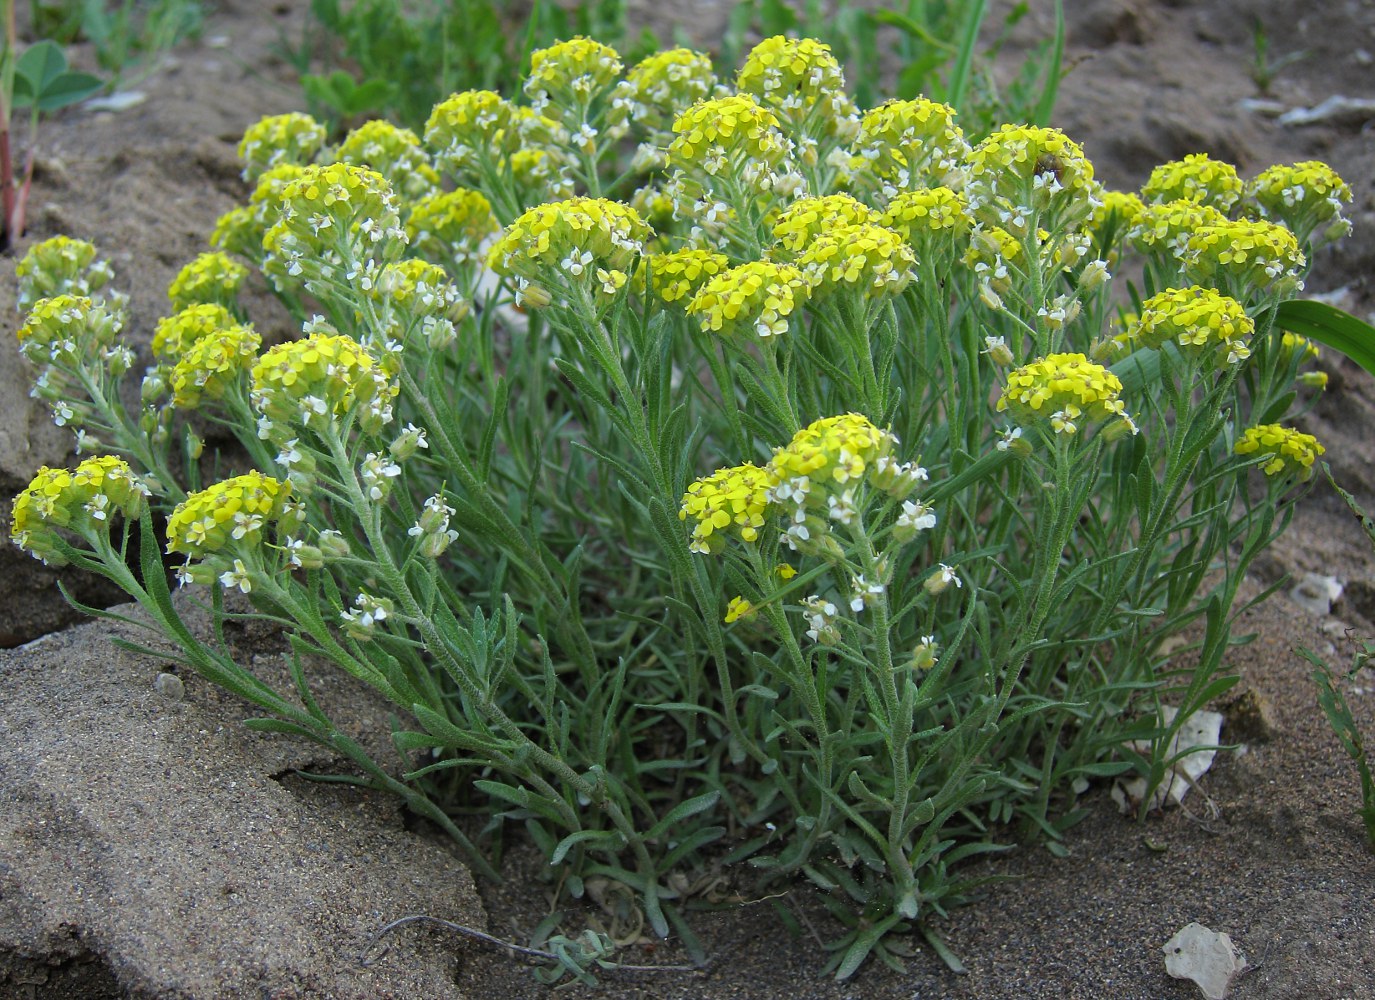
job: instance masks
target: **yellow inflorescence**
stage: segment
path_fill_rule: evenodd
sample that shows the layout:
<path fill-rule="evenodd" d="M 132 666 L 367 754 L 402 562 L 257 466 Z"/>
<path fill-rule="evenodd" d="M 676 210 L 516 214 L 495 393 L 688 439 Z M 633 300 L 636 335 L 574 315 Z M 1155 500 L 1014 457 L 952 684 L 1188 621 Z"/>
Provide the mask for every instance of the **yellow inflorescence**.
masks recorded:
<path fill-rule="evenodd" d="M 1331 242 L 1347 234 L 1351 227 L 1342 213 L 1352 202 L 1352 190 L 1328 164 L 1318 161 L 1304 161 L 1290 165 L 1276 165 L 1265 170 L 1248 185 L 1248 196 L 1255 202 L 1263 216 L 1283 223 L 1305 240 L 1315 233 L 1314 242 Z"/>
<path fill-rule="evenodd" d="M 969 180 L 968 195 L 976 210 L 985 206 L 997 209 L 1057 208 L 1068 223 L 1091 217 L 1098 188 L 1093 181 L 1094 171 L 1079 145 L 1058 129 L 1023 125 L 1004 125 L 976 146 L 967 157 Z"/>
<path fill-rule="evenodd" d="M 1197 228 L 1226 222 L 1226 217 L 1215 208 L 1186 199 L 1181 199 L 1157 205 L 1144 205 L 1128 234 L 1136 249 L 1145 255 L 1155 252 L 1174 253 Z"/>
<path fill-rule="evenodd" d="M 414 132 L 380 119 L 366 123 L 350 132 L 333 153 L 338 162 L 369 168 L 381 174 L 398 194 L 406 200 L 413 200 L 434 191 L 438 186 L 440 179 Z"/>
<path fill-rule="evenodd" d="M 815 106 L 831 112 L 827 123 L 832 129 L 841 124 L 838 120 L 854 114 L 854 108 L 846 93 L 843 71 L 828 45 L 812 38 L 792 39 L 779 35 L 762 41 L 751 51 L 737 77 L 737 88 L 743 93 L 751 94 L 774 106 L 789 117 L 804 115 Z"/>
<path fill-rule="evenodd" d="M 796 433 L 789 444 L 775 450 L 768 467 L 770 474 L 777 481 L 804 479 L 823 488 L 831 485 L 842 486 L 860 480 L 893 450 L 896 440 L 892 434 L 877 427 L 865 416 L 853 412 L 837 416 L 819 419 Z"/>
<path fill-rule="evenodd" d="M 1250 357 L 1248 341 L 1254 331 L 1254 322 L 1247 316 L 1241 303 L 1214 290 L 1195 285 L 1185 289 L 1167 289 L 1147 299 L 1142 305 L 1138 319 L 1131 333 L 1131 340 L 1156 350 L 1167 341 L 1176 343 L 1186 354 L 1202 355 L 1214 350 L 1230 364 Z"/>
<path fill-rule="evenodd" d="M 884 298 L 899 295 L 913 279 L 916 260 L 912 250 L 897 232 L 877 225 L 861 224 L 831 229 L 811 243 L 796 261 L 812 285 L 814 295 L 826 294 L 845 287 L 855 288 L 868 298 Z"/>
<path fill-rule="evenodd" d="M 10 535 L 14 543 L 50 565 L 63 565 L 65 560 L 54 547 L 53 529 L 81 525 L 108 528 L 112 515 L 117 512 L 130 519 L 140 517 L 149 492 L 123 459 L 107 455 L 86 459 L 74 470 L 41 467 L 27 489 L 13 501 Z"/>
<path fill-rule="evenodd" d="M 682 499 L 679 514 L 680 520 L 694 519 L 690 550 L 703 554 L 719 552 L 728 533 L 734 532 L 743 542 L 757 541 L 770 503 L 769 491 L 777 482 L 768 470 L 747 464 L 720 470 L 691 484 Z"/>
<path fill-rule="evenodd" d="M 1008 383 L 997 404 L 998 412 L 1010 411 L 1017 422 L 1028 425 L 1048 420 L 1056 433 L 1073 434 L 1077 429 L 1076 421 L 1083 415 L 1095 421 L 1125 416 L 1125 406 L 1119 397 L 1123 387 L 1119 379 L 1109 370 L 1088 360 L 1082 353 L 1051 354 L 1014 370 L 1008 377 Z"/>
<path fill-rule="evenodd" d="M 961 128 L 955 124 L 956 112 L 950 105 L 922 98 L 911 100 L 893 100 L 871 109 L 863 115 L 858 147 L 865 163 L 880 177 L 891 180 L 899 189 L 946 185 L 970 152 Z"/>
<path fill-rule="evenodd" d="M 725 255 L 701 248 L 686 248 L 671 252 L 651 255 L 645 259 L 643 266 L 648 273 L 651 291 L 665 302 L 670 303 L 692 298 L 707 281 L 729 268 L 729 260 Z"/>
<path fill-rule="evenodd" d="M 461 260 L 472 259 L 482 241 L 499 228 L 488 199 L 478 191 L 459 188 L 451 191 L 430 194 L 413 204 L 405 225 L 407 234 L 415 251 L 433 259 L 444 260 L 451 256 Z"/>
<path fill-rule="evenodd" d="M 1183 243 L 1181 253 L 1186 272 L 1193 280 L 1214 284 L 1229 278 L 1235 287 L 1267 290 L 1277 283 L 1297 282 L 1306 262 L 1295 235 L 1284 227 L 1264 220 L 1222 221 L 1196 229 Z"/>
<path fill-rule="evenodd" d="M 1144 202 L 1159 204 L 1180 200 L 1187 200 L 1213 207 L 1224 213 L 1228 213 L 1241 197 L 1244 189 L 1235 167 L 1227 163 L 1211 159 L 1206 153 L 1186 155 L 1182 160 L 1168 162 L 1155 167 L 1142 190 Z"/>
<path fill-rule="evenodd" d="M 732 334 L 742 329 L 752 329 L 758 336 L 766 338 L 786 333 L 791 314 L 809 295 L 806 278 L 797 267 L 766 261 L 752 261 L 721 272 L 702 285 L 687 307 L 688 314 L 698 317 L 703 331 Z"/>
<path fill-rule="evenodd" d="M 37 364 L 61 360 L 69 364 L 92 360 L 113 343 L 120 329 L 120 321 L 114 313 L 84 296 L 61 294 L 36 303 L 17 332 L 20 349 L 29 360 Z"/>
<path fill-rule="evenodd" d="M 95 260 L 97 251 L 92 243 L 59 235 L 38 243 L 31 247 L 16 267 L 19 290 L 17 305 L 21 309 L 29 308 L 42 299 L 64 294 L 87 295 L 102 288 L 113 277 L 109 263 Z"/>
<path fill-rule="evenodd" d="M 514 107 L 495 92 L 484 90 L 471 90 L 455 94 L 435 106 L 424 128 L 424 142 L 454 166 L 465 166 L 479 150 L 499 148 L 497 141 L 499 134 L 509 135 Z"/>
<path fill-rule="evenodd" d="M 214 247 L 256 261 L 263 256 L 263 238 L 269 226 L 276 221 L 280 206 L 280 197 L 287 184 L 304 174 L 306 167 L 292 163 L 282 163 L 264 172 L 258 179 L 248 205 L 236 207 L 218 219 L 210 237 L 210 244 Z"/>
<path fill-rule="evenodd" d="M 490 250 L 489 264 L 497 273 L 535 280 L 548 276 L 545 272 L 553 268 L 571 277 L 595 277 L 597 269 L 625 273 L 652 234 L 633 208 L 610 200 L 579 197 L 535 207 L 526 212 L 507 228 Z"/>
<path fill-rule="evenodd" d="M 787 256 L 794 256 L 802 251 L 818 237 L 833 228 L 871 222 L 874 215 L 873 210 L 850 195 L 843 193 L 835 193 L 829 195 L 800 198 L 781 212 L 773 224 L 772 233 L 776 241 L 776 250 Z"/>
<path fill-rule="evenodd" d="M 1139 196 L 1131 192 L 1104 189 L 1099 194 L 1100 203 L 1095 209 L 1088 224 L 1089 230 L 1101 235 L 1110 223 L 1114 224 L 1116 233 L 1120 235 L 1135 225 L 1147 207 Z"/>
<path fill-rule="evenodd" d="M 244 165 L 243 175 L 245 180 L 255 181 L 269 169 L 285 163 L 304 164 L 310 161 L 321 148 L 327 136 L 325 128 L 307 113 L 290 113 L 262 118 L 246 130 L 238 147 L 238 154 Z"/>
<path fill-rule="evenodd" d="M 914 246 L 924 245 L 929 234 L 946 232 L 962 235 L 969 230 L 971 223 L 965 198 L 950 188 L 938 186 L 899 192 L 890 202 L 884 213 L 874 221 L 900 233 Z"/>
<path fill-rule="evenodd" d="M 152 342 L 152 349 L 155 356 L 172 360 L 181 357 L 198 341 L 214 334 L 220 333 L 236 325 L 237 321 L 224 306 L 217 303 L 205 303 L 185 307 L 172 316 L 158 320 Z"/>
<path fill-rule="evenodd" d="M 525 92 L 536 104 L 553 96 L 569 96 L 578 102 L 585 102 L 616 81 L 624 67 L 615 49 L 585 37 L 576 37 L 531 53 L 531 70 L 524 84 Z"/>
<path fill-rule="evenodd" d="M 614 123 L 631 121 L 653 132 L 668 131 L 677 115 L 694 104 L 711 96 L 717 83 L 709 56 L 686 48 L 675 48 L 652 54 L 636 65 L 614 92 L 609 119 Z"/>
<path fill-rule="evenodd" d="M 168 295 L 174 310 L 180 310 L 196 304 L 216 303 L 228 306 L 236 300 L 239 289 L 248 274 L 248 269 L 222 252 L 202 253 L 180 271 L 169 287 Z"/>
<path fill-rule="evenodd" d="M 457 290 L 444 269 L 427 261 L 411 258 L 386 266 L 371 293 L 375 299 L 385 298 L 416 316 L 444 314 L 459 297 Z"/>
<path fill-rule="evenodd" d="M 1315 460 L 1326 452 L 1314 436 L 1277 424 L 1268 424 L 1247 429 L 1234 447 L 1238 455 L 1269 456 L 1261 467 L 1267 476 L 1295 474 L 1302 482 L 1313 478 Z"/>
<path fill-rule="evenodd" d="M 398 386 L 360 345 L 346 336 L 313 336 L 279 345 L 264 353 L 252 370 L 252 399 L 255 407 L 274 424 L 308 424 L 316 418 L 331 415 L 338 417 L 354 411 L 362 428 L 373 434 L 391 418 L 391 401 L 399 392 Z"/>
<path fill-rule="evenodd" d="M 254 471 L 215 484 L 189 496 L 175 508 L 167 523 L 167 551 L 184 553 L 190 558 L 200 558 L 222 551 L 234 544 L 247 548 L 261 544 L 264 528 L 278 520 L 290 495 L 291 485 Z"/>
<path fill-rule="evenodd" d="M 703 166 L 719 151 L 729 158 L 741 157 L 764 164 L 774 164 L 785 155 L 786 150 L 777 115 L 747 94 L 736 94 L 720 98 L 704 100 L 694 105 L 678 117 L 673 126 L 675 137 L 668 149 L 669 165 L 681 167 Z"/>
<path fill-rule="evenodd" d="M 172 370 L 171 379 L 174 406 L 185 409 L 198 408 L 203 398 L 220 399 L 227 390 L 255 361 L 262 340 L 250 326 L 234 324 L 197 339 L 181 354 Z"/>

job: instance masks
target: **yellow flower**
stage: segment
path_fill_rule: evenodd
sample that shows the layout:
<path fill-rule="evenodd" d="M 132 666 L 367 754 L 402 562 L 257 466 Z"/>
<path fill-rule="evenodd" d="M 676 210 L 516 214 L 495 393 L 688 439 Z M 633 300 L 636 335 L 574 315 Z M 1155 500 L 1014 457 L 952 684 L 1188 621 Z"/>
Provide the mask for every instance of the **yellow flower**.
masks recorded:
<path fill-rule="evenodd" d="M 834 194 L 798 199 L 781 212 L 773 224 L 772 233 L 777 243 L 777 248 L 784 256 L 794 256 L 801 252 L 819 236 L 837 226 L 872 222 L 874 211 L 850 195 L 843 193 Z"/>
<path fill-rule="evenodd" d="M 747 94 L 736 94 L 725 97 L 700 101 L 679 116 L 673 126 L 675 137 L 667 150 L 670 166 L 685 168 L 706 168 L 719 157 L 744 160 L 773 165 L 784 157 L 786 150 L 777 115 Z"/>
<path fill-rule="evenodd" d="M 180 310 L 196 304 L 216 303 L 226 306 L 234 304 L 240 287 L 248 274 L 248 269 L 221 252 L 202 253 L 181 269 L 169 288 L 168 295 L 174 310 Z"/>
<path fill-rule="evenodd" d="M 871 109 L 863 115 L 858 146 L 865 166 L 882 179 L 900 190 L 945 185 L 956 181 L 970 148 L 960 127 L 955 124 L 956 112 L 950 105 L 922 98 L 911 100 L 893 100 Z"/>
<path fill-rule="evenodd" d="M 323 145 L 327 134 L 325 128 L 309 115 L 301 113 L 289 113 L 263 118 L 246 130 L 238 147 L 238 154 L 244 165 L 243 176 L 246 181 L 255 182 L 269 169 L 284 164 L 304 164 L 309 162 Z"/>
<path fill-rule="evenodd" d="M 1181 199 L 1165 203 L 1145 205 L 1127 234 L 1138 251 L 1147 255 L 1155 253 L 1173 254 L 1196 228 L 1226 222 L 1226 217 L 1214 208 L 1188 199 Z"/>
<path fill-rule="evenodd" d="M 1173 341 L 1187 354 L 1201 356 L 1214 350 L 1230 364 L 1248 358 L 1251 352 L 1246 343 L 1254 331 L 1254 324 L 1240 303 L 1214 290 L 1195 285 L 1184 289 L 1167 289 L 1145 300 L 1130 339 L 1157 350 L 1164 342 Z"/>
<path fill-rule="evenodd" d="M 42 365 L 54 362 L 70 365 L 97 360 L 114 342 L 122 326 L 120 314 L 84 296 L 61 294 L 37 301 L 17 333 L 21 351 L 33 364 Z"/>
<path fill-rule="evenodd" d="M 252 402 L 256 409 L 274 425 L 309 424 L 318 418 L 341 417 L 353 411 L 365 433 L 376 433 L 392 417 L 392 402 L 400 388 L 362 347 L 346 336 L 313 336 L 276 346 L 263 354 L 252 370 Z M 292 437 L 279 427 L 279 434 Z"/>
<path fill-rule="evenodd" d="M 557 272 L 569 279 L 593 280 L 597 268 L 626 271 L 652 234 L 636 212 L 628 206 L 608 200 L 581 197 L 534 207 L 526 212 L 507 228 L 491 249 L 488 262 L 497 273 L 532 280 L 547 279 L 550 272 Z"/>
<path fill-rule="evenodd" d="M 62 566 L 66 561 L 56 548 L 54 528 L 107 530 L 115 513 L 121 513 L 127 520 L 141 517 L 149 492 L 123 459 L 107 455 L 86 459 L 74 470 L 41 467 L 27 489 L 16 497 L 13 503 L 10 536 L 15 544 L 49 565 Z"/>
<path fill-rule="evenodd" d="M 1163 204 L 1178 200 L 1187 200 L 1213 207 L 1225 214 L 1229 212 L 1242 195 L 1244 187 L 1234 166 L 1210 158 L 1206 153 L 1186 155 L 1182 160 L 1169 162 L 1155 167 L 1142 191 L 1143 201 L 1154 204 Z"/>
<path fill-rule="evenodd" d="M 740 619 L 753 617 L 756 613 L 754 605 L 748 600 L 741 596 L 736 596 L 729 601 L 726 614 L 724 618 L 725 623 L 730 624 Z"/>
<path fill-rule="evenodd" d="M 1101 247 L 1110 236 L 1112 246 L 1118 246 L 1136 224 L 1147 207 L 1135 193 L 1104 189 L 1099 191 L 1099 202 L 1087 224 L 1087 228 L 1093 235 Z"/>
<path fill-rule="evenodd" d="M 217 303 L 203 303 L 184 307 L 174 315 L 160 319 L 156 326 L 152 342 L 152 350 L 155 356 L 172 360 L 179 358 L 200 340 L 235 326 L 237 322 L 225 306 Z"/>
<path fill-rule="evenodd" d="M 864 415 L 853 413 L 819 419 L 796 433 L 788 445 L 775 450 L 768 467 L 769 473 L 778 483 L 801 478 L 824 487 L 841 486 L 861 480 L 869 471 L 875 471 L 883 458 L 888 457 L 898 440 L 890 433 L 878 428 Z M 820 497 L 812 497 L 816 502 L 823 502 Z"/>
<path fill-rule="evenodd" d="M 478 191 L 459 188 L 451 191 L 432 193 L 418 200 L 411 209 L 405 225 L 408 237 L 415 251 L 433 261 L 445 261 L 451 258 L 459 262 L 475 261 L 479 244 L 499 228 L 487 198 Z"/>
<path fill-rule="evenodd" d="M 370 121 L 350 132 L 334 152 L 335 159 L 339 162 L 372 169 L 383 176 L 399 196 L 410 202 L 436 191 L 440 178 L 413 131 L 379 119 Z"/>
<path fill-rule="evenodd" d="M 1304 483 L 1313 477 L 1315 460 L 1325 453 L 1325 449 L 1313 435 L 1276 424 L 1268 424 L 1247 429 L 1235 446 L 1236 454 L 1262 456 L 1268 459 L 1260 466 L 1267 476 L 1296 475 Z"/>
<path fill-rule="evenodd" d="M 189 496 L 175 508 L 167 523 L 167 552 L 182 552 L 190 558 L 199 558 L 240 546 L 248 548 L 261 544 L 264 529 L 281 518 L 290 495 L 292 485 L 254 471 L 215 484 Z"/>
<path fill-rule="evenodd" d="M 107 261 L 96 261 L 97 250 L 92 243 L 59 235 L 38 243 L 31 247 L 16 267 L 19 288 L 17 305 L 20 310 L 30 308 L 40 300 L 64 294 L 87 296 L 105 286 L 113 275 Z"/>
<path fill-rule="evenodd" d="M 998 412 L 1009 411 L 1019 423 L 1029 426 L 1039 422 L 1048 422 L 1057 434 L 1074 434 L 1077 430 L 1077 420 L 1084 415 L 1093 420 L 1104 420 L 1114 417 L 1126 418 L 1125 407 L 1119 396 L 1123 388 L 1119 379 L 1109 370 L 1088 360 L 1082 353 L 1051 354 L 1014 370 L 1008 377 L 1008 383 L 997 404 Z"/>
<path fill-rule="evenodd" d="M 719 552 L 724 544 L 724 536 L 732 531 L 744 542 L 756 542 L 770 504 L 769 491 L 777 482 L 769 471 L 747 463 L 741 466 L 721 469 L 707 477 L 696 480 L 682 497 L 679 518 L 685 521 L 692 518 L 695 523 L 689 548 L 695 553 L 706 554 Z"/>
<path fill-rule="evenodd" d="M 563 98 L 585 105 L 617 79 L 624 67 L 616 50 L 591 39 L 579 36 L 532 52 L 530 72 L 524 83 L 524 89 L 537 111 L 547 110 L 551 98 Z"/>
<path fill-rule="evenodd" d="M 687 307 L 687 312 L 698 318 L 703 332 L 714 332 L 729 335 L 748 328 L 763 339 L 787 333 L 790 315 L 807 299 L 809 292 L 805 276 L 795 266 L 767 261 L 752 261 L 721 272 L 703 283 Z"/>
<path fill-rule="evenodd" d="M 1222 221 L 1197 228 L 1182 244 L 1181 256 L 1186 274 L 1193 280 L 1222 287 L 1239 296 L 1251 290 L 1285 290 L 1299 287 L 1306 260 L 1294 234 L 1282 226 L 1263 220 Z"/>
<path fill-rule="evenodd" d="M 405 311 L 413 318 L 443 315 L 460 299 L 458 291 L 443 268 L 423 260 L 411 258 L 388 265 L 382 270 L 376 283 L 369 294 L 374 300 L 387 302 Z"/>
<path fill-rule="evenodd" d="M 915 247 L 927 246 L 931 234 L 963 235 L 969 231 L 971 223 L 964 197 L 946 186 L 900 191 L 890 202 L 886 210 L 875 220 L 878 224 L 896 231 Z"/>
<path fill-rule="evenodd" d="M 613 93 L 607 120 L 613 124 L 631 122 L 651 133 L 667 132 L 675 117 L 693 104 L 710 96 L 716 89 L 716 79 L 709 56 L 686 48 L 676 48 L 652 54 L 633 67 Z"/>
<path fill-rule="evenodd" d="M 505 150 L 505 144 L 498 143 L 498 136 L 503 134 L 508 141 L 514 137 L 510 129 L 514 107 L 495 92 L 484 90 L 471 90 L 455 94 L 435 106 L 424 128 L 424 140 L 447 169 L 460 171 L 472 164 L 480 151 Z"/>
<path fill-rule="evenodd" d="M 1332 242 L 1348 234 L 1352 224 L 1341 214 L 1352 202 L 1352 190 L 1331 167 L 1321 161 L 1305 161 L 1289 165 L 1276 165 L 1265 170 L 1248 185 L 1247 194 L 1259 209 L 1262 216 L 1280 222 L 1292 230 L 1301 242 L 1312 240 L 1315 244 Z"/>
<path fill-rule="evenodd" d="M 1004 125 L 977 145 L 966 158 L 969 179 L 966 191 L 973 216 L 991 224 L 1006 224 L 1003 212 L 1034 209 L 1051 216 L 1041 223 L 1048 228 L 1073 228 L 1092 216 L 1097 193 L 1093 168 L 1080 147 L 1058 129 L 1019 125 Z"/>
<path fill-rule="evenodd" d="M 653 254 L 643 259 L 642 270 L 648 274 L 651 290 L 665 302 L 670 303 L 693 297 L 706 282 L 729 268 L 729 259 L 724 255 L 702 248 L 686 248 L 667 253 Z"/>
<path fill-rule="evenodd" d="M 751 94 L 776 108 L 785 116 L 800 124 L 815 107 L 826 113 L 821 120 L 827 132 L 853 138 L 853 122 L 845 123 L 844 119 L 854 119 L 856 109 L 846 93 L 843 71 L 828 45 L 811 38 L 797 40 L 778 35 L 762 41 L 751 51 L 737 77 L 737 88 L 743 93 Z"/>
<path fill-rule="evenodd" d="M 204 398 L 219 399 L 238 378 L 256 359 L 262 340 L 250 326 L 233 324 L 198 339 L 181 354 L 172 370 L 171 379 L 174 406 L 184 409 L 196 409 Z"/>
<path fill-rule="evenodd" d="M 913 279 L 916 260 L 912 250 L 898 233 L 884 227 L 870 224 L 835 227 L 812 242 L 797 260 L 798 265 L 807 277 L 815 295 L 823 295 L 844 288 L 854 288 L 867 298 L 888 298 L 900 294 Z"/>

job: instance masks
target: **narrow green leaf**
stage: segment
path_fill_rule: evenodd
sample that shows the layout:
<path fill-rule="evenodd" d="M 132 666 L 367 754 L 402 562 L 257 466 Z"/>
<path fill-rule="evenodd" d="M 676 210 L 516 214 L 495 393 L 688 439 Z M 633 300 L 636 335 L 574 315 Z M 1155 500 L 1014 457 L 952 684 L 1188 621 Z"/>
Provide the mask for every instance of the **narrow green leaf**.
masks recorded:
<path fill-rule="evenodd" d="M 1371 374 L 1375 376 L 1375 327 L 1329 304 L 1311 300 L 1290 300 L 1280 303 L 1275 321 L 1281 329 L 1305 337 L 1341 352 Z"/>

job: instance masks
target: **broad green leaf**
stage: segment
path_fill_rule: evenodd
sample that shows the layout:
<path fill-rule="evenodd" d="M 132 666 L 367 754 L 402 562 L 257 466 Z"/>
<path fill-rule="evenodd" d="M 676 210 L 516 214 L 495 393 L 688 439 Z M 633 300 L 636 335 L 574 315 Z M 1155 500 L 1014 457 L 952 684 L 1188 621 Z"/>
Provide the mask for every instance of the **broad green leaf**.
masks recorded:
<path fill-rule="evenodd" d="M 1375 327 L 1329 304 L 1311 300 L 1289 300 L 1279 304 L 1276 321 L 1281 329 L 1305 337 L 1341 352 L 1375 376 Z"/>

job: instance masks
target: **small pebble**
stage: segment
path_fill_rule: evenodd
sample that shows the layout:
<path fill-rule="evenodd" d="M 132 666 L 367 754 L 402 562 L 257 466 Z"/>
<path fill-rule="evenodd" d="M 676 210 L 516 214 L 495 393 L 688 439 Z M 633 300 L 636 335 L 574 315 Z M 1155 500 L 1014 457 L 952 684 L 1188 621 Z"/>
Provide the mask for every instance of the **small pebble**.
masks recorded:
<path fill-rule="evenodd" d="M 182 681 L 176 674 L 161 672 L 156 677 L 154 683 L 154 690 L 165 699 L 171 702 L 180 702 L 184 696 L 184 685 Z"/>

